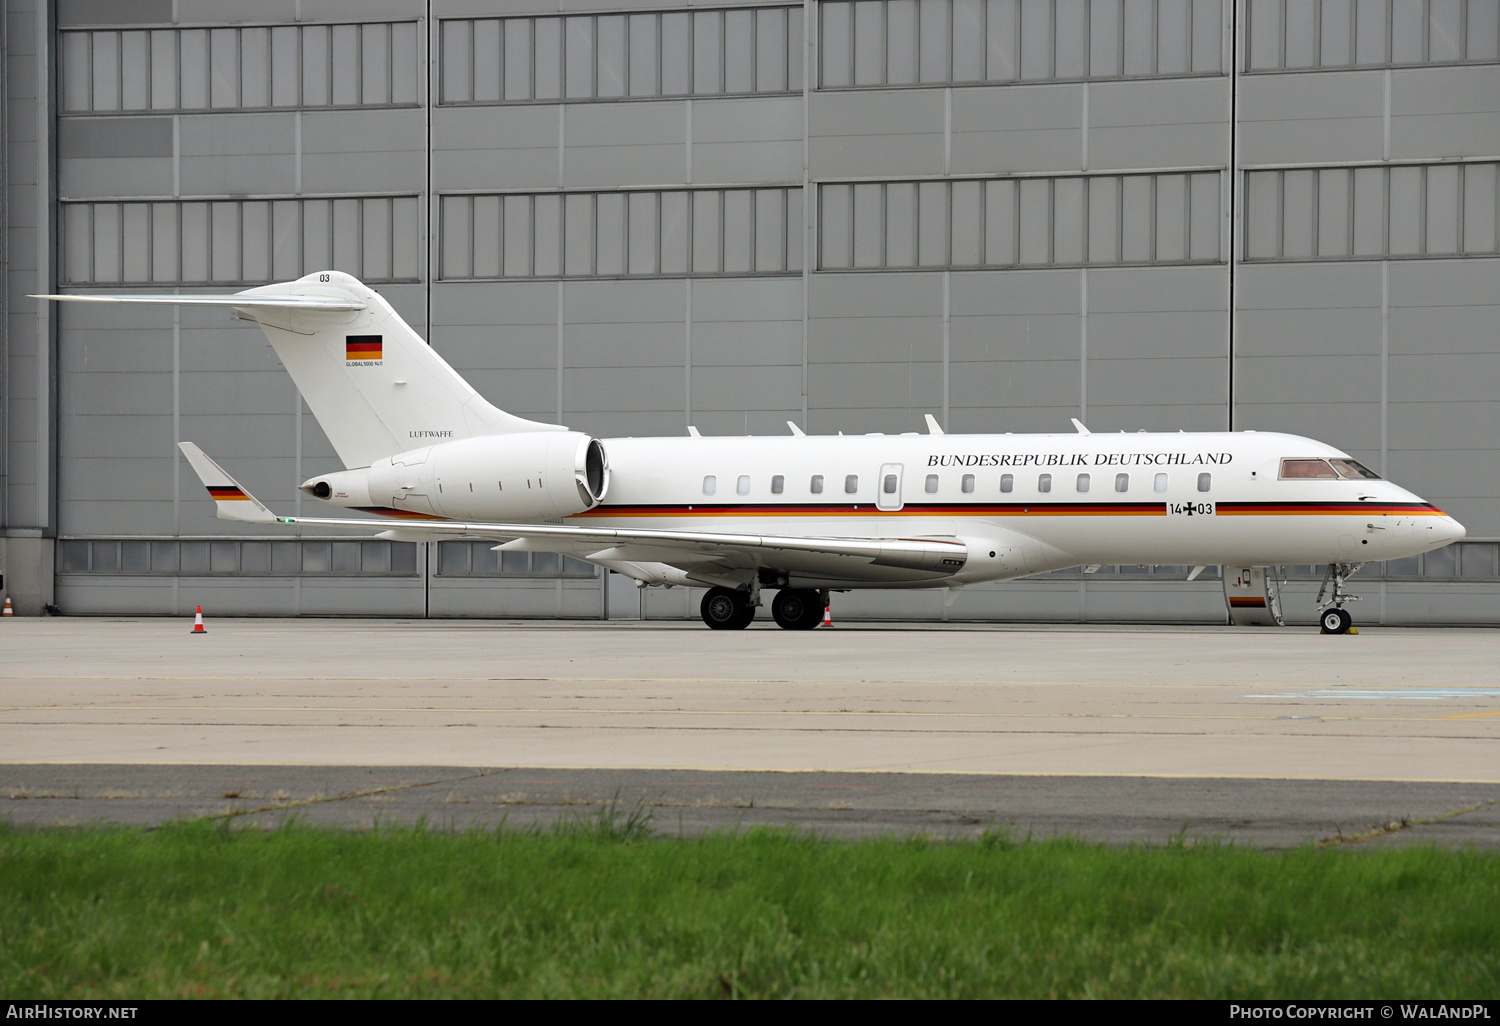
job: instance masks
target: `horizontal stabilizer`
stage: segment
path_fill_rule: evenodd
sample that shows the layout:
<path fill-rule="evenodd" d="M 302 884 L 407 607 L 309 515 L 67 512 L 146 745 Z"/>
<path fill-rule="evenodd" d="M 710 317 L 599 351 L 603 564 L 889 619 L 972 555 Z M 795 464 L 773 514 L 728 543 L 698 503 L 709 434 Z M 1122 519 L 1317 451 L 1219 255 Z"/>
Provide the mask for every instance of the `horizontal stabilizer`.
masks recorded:
<path fill-rule="evenodd" d="M 221 519 L 260 523 L 275 523 L 279 521 L 272 512 L 244 489 L 198 447 L 190 442 L 180 442 L 179 447 L 202 482 L 216 502 L 216 515 Z"/>
<path fill-rule="evenodd" d="M 280 295 L 234 295 L 222 296 L 166 295 L 75 295 L 32 295 L 28 298 L 75 302 L 149 304 L 194 306 L 215 306 L 245 309 L 295 309 L 313 312 L 321 311 L 332 312 L 365 310 L 368 304 L 358 299 L 290 294 Z"/>

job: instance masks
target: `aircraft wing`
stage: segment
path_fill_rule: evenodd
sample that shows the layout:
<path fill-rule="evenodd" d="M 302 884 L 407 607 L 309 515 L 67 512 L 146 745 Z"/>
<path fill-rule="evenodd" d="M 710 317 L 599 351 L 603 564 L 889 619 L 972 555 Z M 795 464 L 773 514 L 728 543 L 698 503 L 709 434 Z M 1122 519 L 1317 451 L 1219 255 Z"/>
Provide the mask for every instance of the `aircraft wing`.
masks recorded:
<path fill-rule="evenodd" d="M 767 565 L 830 577 L 859 576 L 859 567 L 881 567 L 941 577 L 959 571 L 967 560 L 967 543 L 955 537 L 887 538 L 806 537 L 642 529 L 604 528 L 529 523 L 519 524 L 425 520 L 418 526 L 402 520 L 396 528 L 384 519 L 275 516 L 192 442 L 178 445 L 216 502 L 220 519 L 378 531 L 383 538 L 412 541 L 475 538 L 511 543 L 506 547 L 564 552 L 599 561 L 661 562 L 711 573 L 744 571 Z"/>

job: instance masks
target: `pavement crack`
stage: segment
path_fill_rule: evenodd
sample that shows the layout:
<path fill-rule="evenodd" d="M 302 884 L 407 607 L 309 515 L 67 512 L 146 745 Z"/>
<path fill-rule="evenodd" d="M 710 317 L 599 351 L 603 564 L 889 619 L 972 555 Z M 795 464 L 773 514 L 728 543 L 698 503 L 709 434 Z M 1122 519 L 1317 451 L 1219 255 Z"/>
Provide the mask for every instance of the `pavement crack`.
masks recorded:
<path fill-rule="evenodd" d="M 1499 800 L 1490 800 L 1448 812 L 1424 818 L 1412 818 L 1404 816 L 1397 820 L 1350 835 L 1344 835 L 1341 830 L 1334 835 L 1322 838 L 1314 842 L 1315 848 L 1332 847 L 1357 844 L 1400 833 L 1413 827 L 1433 824 L 1482 810 L 1495 805 Z"/>
<path fill-rule="evenodd" d="M 319 795 L 301 799 L 279 800 L 269 804 L 255 807 L 234 809 L 199 817 L 208 821 L 229 821 L 240 817 L 270 812 L 283 811 L 317 805 L 416 790 L 441 784 L 451 784 L 479 779 L 491 773 L 482 770 L 459 777 L 419 781 L 333 795 Z"/>

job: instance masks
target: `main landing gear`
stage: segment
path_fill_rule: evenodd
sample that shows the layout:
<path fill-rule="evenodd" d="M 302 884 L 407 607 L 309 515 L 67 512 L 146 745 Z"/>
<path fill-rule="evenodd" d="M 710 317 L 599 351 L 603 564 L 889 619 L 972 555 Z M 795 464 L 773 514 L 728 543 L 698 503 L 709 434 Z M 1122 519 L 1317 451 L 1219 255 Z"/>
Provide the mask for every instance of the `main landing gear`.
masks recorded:
<path fill-rule="evenodd" d="M 701 617 L 707 626 L 716 630 L 737 630 L 746 628 L 754 620 L 756 608 L 747 592 L 721 587 L 714 587 L 705 594 L 700 607 Z"/>
<path fill-rule="evenodd" d="M 753 621 L 756 612 L 755 597 L 750 592 L 716 586 L 705 594 L 700 607 L 701 618 L 710 628 L 718 630 L 733 630 L 744 629 Z M 782 588 L 771 603 L 772 615 L 779 627 L 790 630 L 810 630 L 820 626 L 828 599 L 827 592 L 810 589 Z"/>
<path fill-rule="evenodd" d="M 1316 600 L 1321 610 L 1319 620 L 1322 634 L 1345 634 L 1354 632 L 1352 615 L 1343 607 L 1346 602 L 1358 601 L 1358 597 L 1347 594 L 1345 588 L 1346 581 L 1363 567 L 1365 563 L 1353 564 L 1334 563 L 1329 565 Z M 1324 594 L 1329 594 L 1328 603 L 1324 603 Z"/>
<path fill-rule="evenodd" d="M 823 611 L 827 604 L 827 593 L 809 589 L 781 589 L 772 602 L 772 614 L 779 627 L 790 630 L 812 630 L 822 623 Z"/>

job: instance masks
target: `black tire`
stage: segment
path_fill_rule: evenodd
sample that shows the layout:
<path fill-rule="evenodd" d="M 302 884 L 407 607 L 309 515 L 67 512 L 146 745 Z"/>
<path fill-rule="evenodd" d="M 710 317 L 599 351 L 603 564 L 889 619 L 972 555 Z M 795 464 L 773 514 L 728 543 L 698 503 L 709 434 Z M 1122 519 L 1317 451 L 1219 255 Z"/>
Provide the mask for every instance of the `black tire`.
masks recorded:
<path fill-rule="evenodd" d="M 722 587 L 714 587 L 706 593 L 700 606 L 700 614 L 705 624 L 712 629 L 721 630 L 744 629 L 754 619 L 755 608 L 748 603 L 746 595 L 742 592 Z"/>
<path fill-rule="evenodd" d="M 1342 608 L 1331 608 L 1324 611 L 1320 617 L 1321 632 L 1327 634 L 1347 634 L 1353 623 L 1352 616 L 1348 611 Z"/>
<path fill-rule="evenodd" d="M 818 592 L 804 589 L 782 589 L 772 602 L 772 614 L 779 627 L 790 630 L 810 630 L 817 627 L 822 621 L 822 606 Z"/>

